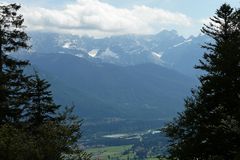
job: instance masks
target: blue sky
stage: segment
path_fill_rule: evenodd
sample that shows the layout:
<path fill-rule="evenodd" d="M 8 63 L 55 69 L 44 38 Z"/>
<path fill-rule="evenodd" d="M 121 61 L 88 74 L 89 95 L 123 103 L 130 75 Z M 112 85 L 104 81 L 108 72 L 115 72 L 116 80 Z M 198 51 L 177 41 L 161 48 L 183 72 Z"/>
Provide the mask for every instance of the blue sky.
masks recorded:
<path fill-rule="evenodd" d="M 184 36 L 196 35 L 200 33 L 200 29 L 203 24 L 208 22 L 208 18 L 214 15 L 217 8 L 224 3 L 228 3 L 235 7 L 240 7 L 240 1 L 236 0 L 203 0 L 199 1 L 195 0 L 17 0 L 5 0 L 6 3 L 14 2 L 22 4 L 23 7 L 22 12 L 26 20 L 26 23 L 29 29 L 34 30 L 44 30 L 82 35 L 99 36 L 107 36 L 125 34 L 153 34 L 165 29 L 173 30 L 174 29 Z"/>
<path fill-rule="evenodd" d="M 103 1 L 119 7 L 131 7 L 135 5 L 146 5 L 152 7 L 160 8 L 172 11 L 184 13 L 185 14 L 193 17 L 194 18 L 202 18 L 211 16 L 215 11 L 221 4 L 226 3 L 230 4 L 233 6 L 240 6 L 240 1 L 238 0 L 126 0 L 126 2 L 123 0 L 103 0 Z"/>

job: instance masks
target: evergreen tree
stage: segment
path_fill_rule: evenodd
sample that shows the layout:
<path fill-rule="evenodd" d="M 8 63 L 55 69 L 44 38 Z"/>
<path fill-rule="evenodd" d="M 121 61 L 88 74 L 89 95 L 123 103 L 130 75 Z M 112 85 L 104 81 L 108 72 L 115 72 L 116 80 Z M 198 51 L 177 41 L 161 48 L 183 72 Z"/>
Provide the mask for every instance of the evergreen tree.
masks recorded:
<path fill-rule="evenodd" d="M 50 86 L 46 80 L 43 80 L 36 74 L 32 76 L 28 76 L 24 74 L 25 67 L 29 65 L 29 62 L 17 60 L 10 57 L 9 53 L 12 52 L 17 51 L 22 48 L 27 50 L 29 47 L 27 41 L 29 38 L 25 32 L 23 24 L 24 20 L 22 16 L 17 14 L 17 12 L 21 6 L 14 4 L 0 6 L 0 159 L 9 160 L 50 160 L 89 160 L 91 156 L 79 148 L 79 139 L 81 136 L 81 122 L 78 117 L 72 114 L 73 109 L 60 110 L 58 105 L 53 102 L 52 94 L 49 90 Z"/>
<path fill-rule="evenodd" d="M 37 129 L 35 126 L 34 136 L 37 143 L 37 149 L 39 153 L 40 156 L 41 154 L 41 160 L 49 160 L 47 159 L 56 160 L 90 160 L 91 156 L 91 155 L 87 153 L 79 147 L 80 142 L 78 141 L 81 137 L 81 130 L 80 130 L 82 122 L 78 117 L 73 114 L 73 107 L 66 107 L 64 111 L 58 114 L 57 119 L 54 121 L 46 121 L 42 124 L 37 127 Z"/>
<path fill-rule="evenodd" d="M 3 160 L 42 160 L 40 157 L 40 153 L 37 147 L 37 141 L 31 136 L 23 129 L 17 128 L 15 126 L 7 124 L 5 124 L 0 126 L 0 159 Z"/>
<path fill-rule="evenodd" d="M 26 123 L 30 134 L 30 137 L 34 137 L 35 141 L 37 145 L 36 149 L 40 155 L 40 159 L 45 160 L 51 159 L 52 160 L 88 160 L 91 156 L 79 148 L 79 140 L 81 137 L 81 130 L 80 130 L 82 122 L 78 117 L 73 114 L 73 107 L 67 108 L 66 106 L 65 110 L 59 111 L 61 106 L 55 104 L 53 100 L 52 93 L 49 89 L 51 85 L 45 80 L 41 78 L 35 70 L 35 73 L 29 80 L 27 85 L 28 89 L 27 96 L 29 101 L 25 108 L 25 119 L 27 119 Z"/>
<path fill-rule="evenodd" d="M 9 123 L 15 123 L 20 120 L 23 106 L 26 102 L 26 97 L 24 93 L 26 91 L 25 88 L 26 87 L 25 82 L 27 81 L 28 77 L 23 74 L 24 67 L 28 65 L 28 61 L 22 61 L 11 58 L 8 53 L 18 50 L 22 48 L 26 49 L 30 48 L 27 42 L 29 38 L 24 31 L 23 21 L 22 15 L 17 14 L 18 9 L 19 11 L 20 6 L 15 4 L 11 4 L 9 5 L 4 5 L 0 6 L 0 96 L 0 124 Z"/>
<path fill-rule="evenodd" d="M 211 20 L 210 24 L 203 27 L 202 32 L 213 39 L 213 43 L 207 43 L 203 46 L 208 52 L 204 54 L 203 60 L 200 60 L 200 65 L 195 67 L 204 71 L 206 73 L 199 78 L 201 84 L 199 88 L 192 92 L 192 97 L 187 98 L 185 101 L 185 111 L 178 116 L 173 122 L 169 123 L 164 130 L 171 141 L 169 152 L 171 157 L 182 160 L 192 160 L 196 159 L 201 160 L 233 160 L 239 158 L 240 148 L 240 64 L 240 28 L 239 21 L 240 14 L 239 10 L 235 10 L 225 3 L 217 11 L 215 16 Z"/>
<path fill-rule="evenodd" d="M 40 78 L 37 72 L 34 73 L 36 74 L 32 76 L 28 82 L 28 91 L 29 103 L 26 107 L 26 111 L 25 109 L 26 115 L 25 115 L 28 119 L 28 124 L 31 124 L 31 126 L 37 127 L 42 124 L 43 124 L 48 121 L 53 121 L 56 117 L 56 112 L 59 108 L 60 106 L 54 103 L 51 91 L 49 90 L 50 84 L 45 80 Z"/>

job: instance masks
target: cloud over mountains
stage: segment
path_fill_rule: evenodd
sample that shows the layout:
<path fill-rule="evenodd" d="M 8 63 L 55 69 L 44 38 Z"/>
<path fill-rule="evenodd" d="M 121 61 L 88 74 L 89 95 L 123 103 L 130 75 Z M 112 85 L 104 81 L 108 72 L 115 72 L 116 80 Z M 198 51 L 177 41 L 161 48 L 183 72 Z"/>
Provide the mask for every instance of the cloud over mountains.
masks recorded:
<path fill-rule="evenodd" d="M 99 0 L 78 0 L 71 4 L 66 5 L 61 9 L 50 9 L 41 7 L 37 7 L 23 6 L 22 13 L 26 20 L 26 25 L 32 30 L 46 30 L 55 32 L 68 33 L 80 35 L 86 35 L 100 37 L 105 36 L 127 34 L 150 34 L 155 33 L 167 28 L 174 29 L 174 27 L 192 27 L 192 22 L 191 18 L 181 13 L 176 12 L 172 12 L 165 10 L 157 8 L 153 8 L 142 5 L 140 6 L 135 6 L 131 8 L 118 8 L 111 5 L 103 2 Z"/>

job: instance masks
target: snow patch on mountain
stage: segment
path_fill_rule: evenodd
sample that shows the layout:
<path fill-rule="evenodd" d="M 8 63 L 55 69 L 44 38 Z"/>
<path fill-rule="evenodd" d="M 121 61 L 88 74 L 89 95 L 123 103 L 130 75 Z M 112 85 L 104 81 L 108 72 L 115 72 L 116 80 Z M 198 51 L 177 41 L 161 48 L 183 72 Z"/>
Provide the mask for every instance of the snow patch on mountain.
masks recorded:
<path fill-rule="evenodd" d="M 80 57 L 78 58 L 83 58 L 85 56 L 82 54 L 77 54 L 74 56 Z"/>
<path fill-rule="evenodd" d="M 178 44 L 177 44 L 173 46 L 174 48 L 182 45 L 188 43 L 192 42 L 192 39 L 188 39 L 183 42 Z"/>
<path fill-rule="evenodd" d="M 71 42 L 65 42 L 63 46 L 61 47 L 68 49 L 70 49 L 72 44 Z"/>
<path fill-rule="evenodd" d="M 165 63 L 162 59 L 162 54 L 163 56 L 164 52 L 158 52 L 160 53 L 156 52 L 151 52 L 153 60 L 154 63 L 157 64 L 161 65 L 165 65 Z"/>
<path fill-rule="evenodd" d="M 153 57 L 160 59 L 162 56 L 163 55 L 155 52 L 152 52 Z"/>
<path fill-rule="evenodd" d="M 92 57 L 96 57 L 96 56 L 98 53 L 99 49 L 94 49 L 90 51 L 89 50 L 88 55 Z"/>

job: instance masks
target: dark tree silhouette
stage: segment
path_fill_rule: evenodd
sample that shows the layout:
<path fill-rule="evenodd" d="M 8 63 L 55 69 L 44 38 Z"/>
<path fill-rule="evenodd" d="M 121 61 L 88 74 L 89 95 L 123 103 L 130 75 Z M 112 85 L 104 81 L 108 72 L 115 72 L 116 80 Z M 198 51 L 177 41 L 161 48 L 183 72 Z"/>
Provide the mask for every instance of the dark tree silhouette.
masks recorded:
<path fill-rule="evenodd" d="M 23 17 L 16 12 L 20 9 L 20 5 L 12 4 L 7 5 L 0 5 L 0 159 L 9 160 L 63 160 L 89 160 L 91 156 L 79 148 L 79 140 L 81 136 L 81 131 L 80 129 L 82 122 L 78 117 L 73 114 L 73 108 L 60 109 L 60 106 L 55 104 L 53 100 L 51 91 L 49 91 L 50 84 L 45 80 L 41 79 L 37 73 L 34 75 L 26 75 L 24 69 L 31 64 L 27 61 L 23 61 L 12 58 L 9 53 L 18 51 L 20 49 L 27 49 L 30 47 L 27 42 L 29 38 L 24 29 L 23 23 L 24 21 Z"/>
<path fill-rule="evenodd" d="M 211 20 L 210 24 L 203 27 L 202 32 L 213 39 L 213 43 L 207 43 L 203 46 L 208 52 L 204 54 L 203 59 L 196 68 L 205 71 L 205 74 L 199 78 L 201 85 L 194 91 L 192 91 L 192 97 L 187 98 L 185 101 L 185 111 L 178 116 L 173 122 L 169 123 L 164 130 L 171 141 L 169 151 L 171 158 L 176 158 L 182 160 L 191 160 L 195 159 L 202 160 L 230 160 L 239 159 L 240 147 L 240 64 L 240 26 L 240 14 L 239 10 L 234 10 L 229 4 L 223 4 L 217 11 L 215 16 Z"/>
<path fill-rule="evenodd" d="M 54 121 L 56 118 L 56 110 L 57 112 L 60 106 L 55 104 L 53 100 L 52 93 L 50 90 L 50 84 L 45 80 L 40 78 L 37 72 L 35 72 L 35 74 L 29 79 L 28 84 L 28 93 L 29 101 L 27 106 L 26 104 L 25 112 L 28 113 L 24 116 L 28 117 L 28 123 L 33 127 L 37 127 L 42 124 L 48 121 Z"/>
<path fill-rule="evenodd" d="M 0 124 L 13 122 L 15 123 L 20 120 L 22 109 L 20 106 L 26 103 L 26 98 L 24 94 L 25 90 L 25 83 L 28 77 L 23 74 L 23 70 L 26 65 L 28 65 L 28 61 L 22 61 L 11 58 L 8 53 L 15 51 L 17 51 L 22 48 L 26 49 L 30 48 L 27 42 L 29 38 L 25 32 L 24 33 L 24 28 L 23 24 L 24 20 L 22 15 L 17 14 L 18 9 L 19 11 L 20 6 L 15 4 L 8 5 L 1 5 L 0 8 L 0 96 Z"/>

